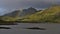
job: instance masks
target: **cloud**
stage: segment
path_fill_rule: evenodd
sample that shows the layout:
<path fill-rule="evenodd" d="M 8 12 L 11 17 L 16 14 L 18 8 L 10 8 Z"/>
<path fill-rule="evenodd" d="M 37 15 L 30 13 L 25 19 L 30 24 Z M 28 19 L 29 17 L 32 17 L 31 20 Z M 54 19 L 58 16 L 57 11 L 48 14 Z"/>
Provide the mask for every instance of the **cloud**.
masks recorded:
<path fill-rule="evenodd" d="M 0 8 L 7 9 L 9 9 L 8 13 L 10 10 L 19 9 L 21 9 L 30 7 L 39 8 L 44 8 L 48 7 L 53 4 L 60 4 L 60 0 L 0 0 Z M 0 13 L 3 12 L 5 13 L 6 10 L 0 10 Z"/>
<path fill-rule="evenodd" d="M 31 6 L 35 6 L 39 5 L 37 6 L 43 5 L 47 4 L 46 5 L 57 3 L 57 5 L 59 1 L 60 3 L 60 0 L 0 0 L 0 7 L 9 8 L 23 8 Z"/>

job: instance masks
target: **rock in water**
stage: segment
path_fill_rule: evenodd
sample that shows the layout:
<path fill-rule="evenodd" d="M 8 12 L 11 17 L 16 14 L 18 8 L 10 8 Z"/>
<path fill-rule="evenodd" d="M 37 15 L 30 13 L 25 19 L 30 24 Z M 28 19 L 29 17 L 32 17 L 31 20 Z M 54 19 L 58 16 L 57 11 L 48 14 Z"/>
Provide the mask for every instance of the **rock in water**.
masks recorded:
<path fill-rule="evenodd" d="M 30 29 L 41 30 L 47 30 L 45 28 L 33 27 L 32 28 L 28 28 L 26 29 Z"/>
<path fill-rule="evenodd" d="M 0 27 L 0 29 L 12 29 L 9 27 Z"/>

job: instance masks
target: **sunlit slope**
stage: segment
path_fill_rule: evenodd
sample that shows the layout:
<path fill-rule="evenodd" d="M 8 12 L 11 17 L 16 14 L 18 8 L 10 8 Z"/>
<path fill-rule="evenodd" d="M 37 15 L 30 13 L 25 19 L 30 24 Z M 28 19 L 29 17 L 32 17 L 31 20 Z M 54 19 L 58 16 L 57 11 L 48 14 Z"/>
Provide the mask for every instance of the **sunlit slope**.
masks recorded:
<path fill-rule="evenodd" d="M 37 22 L 55 22 L 53 23 L 58 22 L 59 24 L 60 20 L 60 6 L 53 6 L 51 7 L 50 7 L 45 10 L 38 12 L 27 17 L 22 20 L 23 21 L 27 21 L 34 22 L 32 21 Z"/>

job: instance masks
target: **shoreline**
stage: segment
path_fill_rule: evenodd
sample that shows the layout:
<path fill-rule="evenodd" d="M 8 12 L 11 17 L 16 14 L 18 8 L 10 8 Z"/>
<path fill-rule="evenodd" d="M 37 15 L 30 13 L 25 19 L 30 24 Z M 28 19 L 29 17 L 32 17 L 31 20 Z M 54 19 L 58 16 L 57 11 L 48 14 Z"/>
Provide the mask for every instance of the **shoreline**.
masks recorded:
<path fill-rule="evenodd" d="M 28 23 L 35 24 L 33 23 L 38 24 L 38 23 L 41 24 L 39 23 L 44 24 L 60 24 L 60 23 L 56 23 L 50 22 L 35 22 L 23 21 L 0 21 L 0 25 L 17 25 L 19 23 Z"/>

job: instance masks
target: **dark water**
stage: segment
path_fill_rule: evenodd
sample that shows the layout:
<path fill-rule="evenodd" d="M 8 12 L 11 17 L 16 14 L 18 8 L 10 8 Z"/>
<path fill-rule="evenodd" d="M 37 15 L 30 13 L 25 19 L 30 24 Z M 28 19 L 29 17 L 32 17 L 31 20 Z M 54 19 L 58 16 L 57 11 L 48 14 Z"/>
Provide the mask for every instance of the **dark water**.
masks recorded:
<path fill-rule="evenodd" d="M 0 27 L 4 26 L 5 27 L 10 27 L 12 29 L 0 29 L 0 34 L 60 34 L 60 24 L 38 24 L 26 23 L 21 23 L 17 25 L 0 25 Z M 35 27 L 46 28 L 46 30 L 34 30 L 26 29 L 24 28 L 29 28 L 30 27 Z"/>

